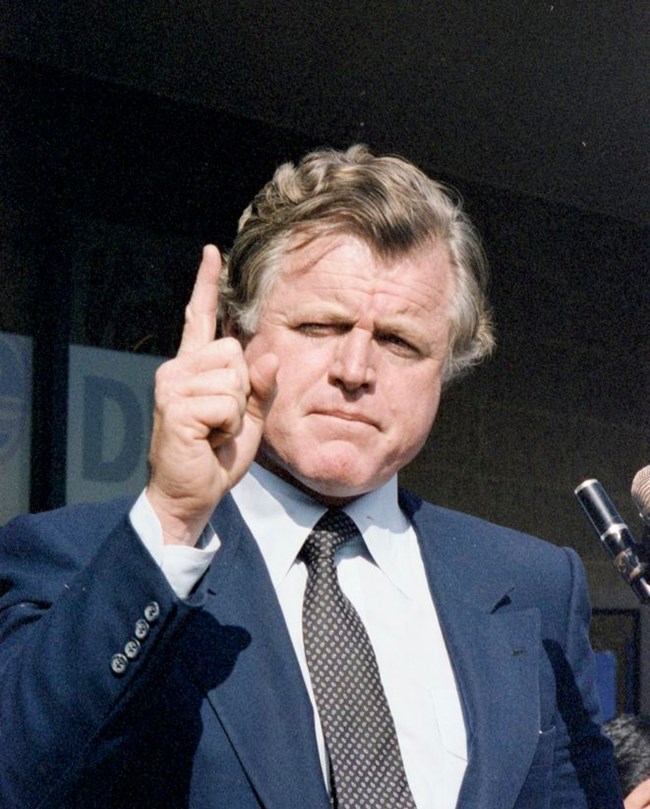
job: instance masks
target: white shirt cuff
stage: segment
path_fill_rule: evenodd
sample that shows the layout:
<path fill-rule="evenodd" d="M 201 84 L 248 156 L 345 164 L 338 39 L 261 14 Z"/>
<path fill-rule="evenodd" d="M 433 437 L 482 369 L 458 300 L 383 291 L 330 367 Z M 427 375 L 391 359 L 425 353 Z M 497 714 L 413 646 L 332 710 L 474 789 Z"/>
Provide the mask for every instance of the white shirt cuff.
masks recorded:
<path fill-rule="evenodd" d="M 220 546 L 220 541 L 211 525 L 207 525 L 195 547 L 180 545 L 167 545 L 163 542 L 161 525 L 157 516 L 143 491 L 129 513 L 131 523 L 136 533 L 162 571 L 177 596 L 182 599 L 187 598 L 194 587 L 206 571 Z"/>

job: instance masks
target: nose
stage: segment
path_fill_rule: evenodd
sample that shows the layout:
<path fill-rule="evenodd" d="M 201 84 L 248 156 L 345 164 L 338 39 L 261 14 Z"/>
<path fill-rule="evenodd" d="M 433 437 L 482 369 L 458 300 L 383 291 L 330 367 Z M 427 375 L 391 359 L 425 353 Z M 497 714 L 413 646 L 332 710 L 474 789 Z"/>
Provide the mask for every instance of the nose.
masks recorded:
<path fill-rule="evenodd" d="M 372 335 L 361 329 L 352 329 L 338 338 L 335 353 L 331 369 L 331 378 L 334 384 L 348 392 L 352 392 L 362 389 L 369 389 L 374 383 L 376 379 L 373 354 L 373 342 Z"/>

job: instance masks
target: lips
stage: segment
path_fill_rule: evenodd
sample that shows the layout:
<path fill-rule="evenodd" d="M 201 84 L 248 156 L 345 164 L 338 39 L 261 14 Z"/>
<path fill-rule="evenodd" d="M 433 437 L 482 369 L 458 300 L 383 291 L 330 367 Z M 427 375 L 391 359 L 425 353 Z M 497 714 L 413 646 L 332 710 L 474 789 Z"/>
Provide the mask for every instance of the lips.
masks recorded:
<path fill-rule="evenodd" d="M 314 415 L 332 418 L 350 422 L 357 422 L 378 428 L 378 424 L 362 412 L 344 410 L 336 409 L 332 410 L 321 410 L 313 411 Z"/>

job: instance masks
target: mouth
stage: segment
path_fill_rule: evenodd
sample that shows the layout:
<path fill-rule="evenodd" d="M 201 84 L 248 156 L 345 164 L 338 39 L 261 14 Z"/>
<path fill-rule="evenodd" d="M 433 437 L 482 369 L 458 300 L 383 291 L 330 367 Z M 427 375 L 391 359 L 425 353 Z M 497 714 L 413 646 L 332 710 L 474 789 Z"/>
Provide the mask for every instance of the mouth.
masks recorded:
<path fill-rule="evenodd" d="M 340 420 L 348 422 L 353 422 L 365 424 L 377 428 L 378 426 L 375 421 L 374 421 L 364 414 L 359 412 L 336 409 L 332 410 L 318 410 L 313 412 L 313 415 Z"/>

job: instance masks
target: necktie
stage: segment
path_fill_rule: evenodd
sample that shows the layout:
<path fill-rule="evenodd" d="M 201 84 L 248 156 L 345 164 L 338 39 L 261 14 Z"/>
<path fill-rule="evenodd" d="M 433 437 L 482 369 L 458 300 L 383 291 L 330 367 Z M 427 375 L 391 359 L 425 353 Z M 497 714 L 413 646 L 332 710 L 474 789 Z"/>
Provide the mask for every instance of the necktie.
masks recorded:
<path fill-rule="evenodd" d="M 394 725 L 382 686 L 375 656 L 365 628 L 356 611 L 339 587 L 334 561 L 335 551 L 345 542 L 360 534 L 354 523 L 343 511 L 333 509 L 326 512 L 305 541 L 300 556 L 308 567 L 308 579 L 303 606 L 303 634 L 309 672 L 331 764 L 333 805 L 339 809 L 416 809 L 406 778 Z"/>

